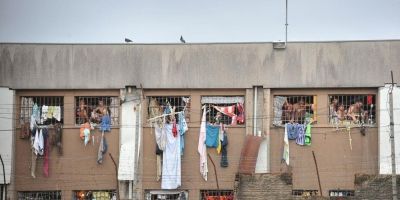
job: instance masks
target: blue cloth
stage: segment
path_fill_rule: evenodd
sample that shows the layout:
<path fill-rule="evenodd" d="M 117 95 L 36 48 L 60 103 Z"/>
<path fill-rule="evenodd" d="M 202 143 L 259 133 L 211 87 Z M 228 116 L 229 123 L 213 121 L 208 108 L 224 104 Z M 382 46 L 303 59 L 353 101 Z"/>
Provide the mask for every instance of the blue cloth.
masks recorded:
<path fill-rule="evenodd" d="M 289 140 L 293 140 L 297 138 L 298 136 L 298 132 L 299 134 L 297 126 L 299 124 L 295 123 L 295 124 L 290 123 L 286 123 L 285 126 L 286 126 L 285 128 L 287 129 L 288 137 Z"/>
<path fill-rule="evenodd" d="M 183 155 L 184 147 L 184 135 L 187 130 L 188 130 L 188 128 L 184 115 L 184 113 L 180 112 L 182 113 L 179 113 L 178 117 L 179 123 L 179 127 L 180 141 L 181 155 Z"/>
<path fill-rule="evenodd" d="M 110 129 L 111 123 L 111 119 L 109 115 L 104 115 L 106 116 L 103 116 L 101 121 L 100 128 L 101 131 L 106 131 L 104 132 L 110 131 L 111 127 Z"/>
<path fill-rule="evenodd" d="M 205 142 L 207 147 L 209 147 L 216 148 L 218 145 L 219 134 L 220 126 L 216 126 L 208 124 L 206 126 L 206 142 Z"/>

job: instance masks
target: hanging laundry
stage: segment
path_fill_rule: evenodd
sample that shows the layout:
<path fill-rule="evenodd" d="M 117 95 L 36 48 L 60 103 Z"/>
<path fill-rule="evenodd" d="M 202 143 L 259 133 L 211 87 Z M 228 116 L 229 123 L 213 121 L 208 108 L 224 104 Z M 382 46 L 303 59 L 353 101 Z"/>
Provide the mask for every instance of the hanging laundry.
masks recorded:
<path fill-rule="evenodd" d="M 217 153 L 220 154 L 222 149 L 222 142 L 224 139 L 224 133 L 225 131 L 224 126 L 221 122 L 220 126 L 218 140 Z"/>
<path fill-rule="evenodd" d="M 43 173 L 45 177 L 48 177 L 49 175 L 49 157 L 50 149 L 49 138 L 48 129 L 43 129 L 43 133 L 44 147 L 44 152 L 43 169 Z"/>
<path fill-rule="evenodd" d="M 285 161 L 288 166 L 289 164 L 289 146 L 288 133 L 286 128 L 285 127 L 284 140 L 284 147 L 283 152 L 282 161 Z"/>
<path fill-rule="evenodd" d="M 35 103 L 32 108 L 32 116 L 35 121 L 36 121 L 35 124 L 40 123 L 40 118 L 41 118 L 40 114 L 40 110 L 37 104 Z"/>
<path fill-rule="evenodd" d="M 288 134 L 288 138 L 289 140 L 293 140 L 297 138 L 298 136 L 297 125 L 299 124 L 295 123 L 294 124 L 292 123 L 286 123 L 285 126 L 285 132 L 289 133 Z"/>
<path fill-rule="evenodd" d="M 203 112 L 200 127 L 199 139 L 198 144 L 198 152 L 200 156 L 200 173 L 205 181 L 207 181 L 208 168 L 207 163 L 207 151 L 205 142 L 206 140 L 206 108 L 204 105 L 203 110 Z"/>
<path fill-rule="evenodd" d="M 165 124 L 164 126 L 167 139 L 166 147 L 163 153 L 162 176 L 161 189 L 176 189 L 181 186 L 181 164 L 180 141 L 180 137 L 175 137 L 172 132 L 173 128 L 173 124 Z"/>
<path fill-rule="evenodd" d="M 43 123 L 47 120 L 48 106 L 44 105 L 43 104 L 42 108 L 41 123 Z"/>
<path fill-rule="evenodd" d="M 175 119 L 173 123 L 172 127 L 173 125 L 172 129 L 172 133 L 174 137 L 177 137 L 178 133 L 177 127 L 176 120 Z"/>
<path fill-rule="evenodd" d="M 57 121 L 61 121 L 61 107 L 59 106 L 54 106 L 53 116 Z"/>
<path fill-rule="evenodd" d="M 209 124 L 207 124 L 206 127 L 206 140 L 205 142 L 207 147 L 215 148 L 218 147 L 219 136 L 220 126 L 213 125 Z"/>
<path fill-rule="evenodd" d="M 186 121 L 184 112 L 182 112 L 178 114 L 179 126 L 180 143 L 181 155 L 183 155 L 184 149 L 184 136 L 185 134 L 188 130 L 188 126 Z"/>
<path fill-rule="evenodd" d="M 228 141 L 227 134 L 225 131 L 223 134 L 223 139 L 221 143 L 222 148 L 221 153 L 221 157 L 220 166 L 223 167 L 228 167 L 228 162 L 227 151 Z"/>
<path fill-rule="evenodd" d="M 158 127 L 157 123 L 156 125 L 155 123 L 156 128 L 155 126 L 155 135 L 156 143 L 158 146 L 158 147 L 161 151 L 165 150 L 166 142 L 167 139 L 166 138 L 165 129 L 162 127 Z"/>
<path fill-rule="evenodd" d="M 54 108 L 54 106 L 48 106 L 47 117 L 49 119 L 53 118 Z"/>
<path fill-rule="evenodd" d="M 81 124 L 80 131 L 80 138 L 83 140 L 85 140 L 85 130 L 89 130 L 90 133 L 91 125 L 88 123 L 90 122 L 85 122 L 87 123 Z"/>
<path fill-rule="evenodd" d="M 162 159 L 163 151 L 160 149 L 159 148 L 157 144 L 156 147 L 156 160 L 157 164 L 156 162 L 157 166 L 157 176 L 156 180 L 159 181 L 161 180 L 162 170 L 162 161 L 161 163 Z"/>
<path fill-rule="evenodd" d="M 287 97 L 279 96 L 275 96 L 274 99 L 273 107 L 274 115 L 273 125 L 278 126 L 282 125 L 282 116 L 283 112 L 282 108 L 286 101 L 287 101 Z"/>
<path fill-rule="evenodd" d="M 367 104 L 369 105 L 373 104 L 373 96 L 372 95 L 368 95 L 367 98 Z"/>
<path fill-rule="evenodd" d="M 245 122 L 244 106 L 243 103 L 237 103 L 237 109 L 239 114 L 238 114 L 237 118 L 237 122 L 240 124 L 244 124 Z"/>
<path fill-rule="evenodd" d="M 100 129 L 100 131 L 108 132 L 112 129 L 110 127 L 111 125 L 111 119 L 109 115 L 104 115 L 101 120 Z"/>
<path fill-rule="evenodd" d="M 299 134 L 297 138 L 296 139 L 296 144 L 303 146 L 305 141 L 305 131 L 304 126 L 305 128 L 304 124 L 302 127 L 303 127 L 302 131 L 300 130 L 299 129 Z"/>
<path fill-rule="evenodd" d="M 151 98 L 150 100 L 149 107 L 149 118 L 152 118 L 163 115 L 162 114 L 162 109 L 159 104 L 155 98 Z M 151 121 L 156 124 L 160 127 L 162 127 L 162 119 L 160 118 L 154 119 L 154 121 Z"/>
<path fill-rule="evenodd" d="M 100 143 L 98 153 L 97 163 L 100 164 L 102 164 L 103 161 L 103 157 L 104 155 L 107 151 L 108 145 L 105 137 L 104 136 L 104 132 L 102 132 L 101 140 Z"/>
<path fill-rule="evenodd" d="M 88 129 L 84 129 L 84 145 L 86 146 L 90 140 L 90 130 Z"/>
<path fill-rule="evenodd" d="M 311 144 L 311 123 L 313 122 L 309 122 L 306 127 L 305 134 L 304 146 L 305 145 L 310 146 Z"/>
<path fill-rule="evenodd" d="M 228 116 L 231 117 L 235 116 L 236 115 L 235 112 L 236 105 L 231 105 L 233 106 L 227 106 L 223 107 L 219 106 L 213 106 L 214 108 L 223 114 Z"/>
<path fill-rule="evenodd" d="M 55 127 L 55 137 L 53 146 L 54 144 L 58 149 L 58 154 L 61 155 L 63 154 L 62 147 L 62 125 L 60 124 L 56 124 Z"/>

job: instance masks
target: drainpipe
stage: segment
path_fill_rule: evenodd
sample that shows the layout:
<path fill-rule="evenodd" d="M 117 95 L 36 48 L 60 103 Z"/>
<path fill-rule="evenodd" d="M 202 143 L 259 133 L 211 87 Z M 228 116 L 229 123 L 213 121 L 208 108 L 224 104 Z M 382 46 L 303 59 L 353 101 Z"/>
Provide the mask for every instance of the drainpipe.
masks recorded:
<path fill-rule="evenodd" d="M 256 136 L 257 134 L 257 117 L 256 119 L 257 113 L 257 101 L 258 91 L 258 87 L 256 86 L 253 87 L 254 91 L 254 93 L 253 97 L 254 95 L 253 108 L 253 135 Z"/>

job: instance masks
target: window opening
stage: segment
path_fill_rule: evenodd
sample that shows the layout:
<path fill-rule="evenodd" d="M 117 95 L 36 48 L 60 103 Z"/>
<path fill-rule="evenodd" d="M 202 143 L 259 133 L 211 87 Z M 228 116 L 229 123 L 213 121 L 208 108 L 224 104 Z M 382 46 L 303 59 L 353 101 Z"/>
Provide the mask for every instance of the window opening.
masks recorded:
<path fill-rule="evenodd" d="M 73 200 L 91 200 L 96 199 L 100 200 L 105 199 L 109 200 L 110 199 L 116 199 L 116 191 L 114 190 L 82 190 L 80 191 L 74 191 L 73 194 Z"/>
<path fill-rule="evenodd" d="M 277 126 L 283 125 L 287 123 L 298 123 L 305 124 L 307 119 L 314 119 L 316 122 L 316 96 L 300 96 L 288 95 L 284 96 L 280 95 L 274 97 L 274 119 L 273 124 Z"/>
<path fill-rule="evenodd" d="M 57 123 L 63 123 L 64 103 L 64 98 L 61 96 L 21 96 L 20 115 L 20 121 L 21 125 L 30 122 L 32 114 L 34 113 L 35 119 L 37 124 L 49 125 L 53 125 Z M 38 112 L 33 112 L 34 109 Z"/>
<path fill-rule="evenodd" d="M 376 95 L 329 95 L 329 122 L 336 125 L 341 124 L 367 124 L 372 125 L 376 123 Z"/>
<path fill-rule="evenodd" d="M 319 195 L 319 191 L 317 190 L 292 190 L 292 195 L 295 196 L 301 196 L 306 197 L 313 196 L 317 196 Z"/>
<path fill-rule="evenodd" d="M 234 191 L 232 190 L 200 190 L 200 200 L 219 200 L 223 199 L 224 200 L 233 200 L 234 198 Z"/>
<path fill-rule="evenodd" d="M 79 96 L 75 98 L 75 112 L 76 124 L 82 124 L 86 122 L 94 123 L 99 125 L 103 116 L 109 115 L 111 120 L 111 125 L 119 125 L 119 106 L 120 104 L 119 97 L 103 96 Z"/>
<path fill-rule="evenodd" d="M 221 123 L 227 125 L 231 125 L 244 124 L 245 122 L 244 97 L 242 96 L 231 97 L 225 96 L 219 96 L 217 97 L 202 97 L 202 105 L 206 107 L 206 121 L 210 123 L 214 123 L 219 124 Z"/>
<path fill-rule="evenodd" d="M 18 199 L 21 200 L 61 200 L 61 191 L 29 191 L 25 192 L 18 192 Z"/>
<path fill-rule="evenodd" d="M 187 200 L 188 198 L 188 191 L 183 191 L 165 190 L 146 190 L 145 193 L 145 199 L 148 200 Z"/>
<path fill-rule="evenodd" d="M 332 197 L 342 197 L 355 196 L 355 191 L 353 190 L 329 190 L 329 196 Z"/>
<path fill-rule="evenodd" d="M 163 123 L 164 118 L 163 117 L 158 117 L 164 114 L 169 114 L 173 112 L 177 113 L 174 115 L 169 115 L 165 117 L 166 121 L 171 121 L 175 119 L 179 121 L 178 113 L 180 112 L 184 112 L 186 121 L 189 122 L 190 114 L 190 97 L 188 96 L 151 96 L 147 98 L 148 104 L 148 118 L 151 119 L 155 119 L 151 122 L 159 124 Z"/>

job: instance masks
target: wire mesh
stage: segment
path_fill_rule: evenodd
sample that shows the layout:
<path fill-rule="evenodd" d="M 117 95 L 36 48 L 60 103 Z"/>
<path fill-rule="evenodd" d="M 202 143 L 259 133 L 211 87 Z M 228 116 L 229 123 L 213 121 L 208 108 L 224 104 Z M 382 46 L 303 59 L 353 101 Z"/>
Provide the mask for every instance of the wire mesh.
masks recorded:
<path fill-rule="evenodd" d="M 329 95 L 329 122 L 332 124 L 350 123 L 357 124 L 367 124 L 372 125 L 376 123 L 376 95 Z"/>
<path fill-rule="evenodd" d="M 75 99 L 75 123 L 78 125 L 87 122 L 97 123 L 101 123 L 101 117 L 105 115 L 110 115 L 111 121 L 111 125 L 119 125 L 119 106 L 120 104 L 119 97 L 105 96 L 76 96 Z"/>
<path fill-rule="evenodd" d="M 20 120 L 20 124 L 29 123 L 31 119 L 32 111 L 35 103 L 38 107 L 40 111 L 40 115 L 42 118 L 41 124 L 48 125 L 53 125 L 57 123 L 63 123 L 64 103 L 64 97 L 60 96 L 23 96 L 22 98 L 21 96 L 20 113 L 19 112 Z M 61 117 L 59 122 L 57 119 L 50 115 L 46 116 L 46 118 L 43 118 L 43 112 L 42 107 L 45 106 L 49 106 L 53 107 L 55 106 L 60 107 Z"/>
<path fill-rule="evenodd" d="M 282 97 L 286 100 L 277 106 L 275 104 L 274 107 L 275 113 L 281 113 L 280 121 L 281 119 L 282 124 L 291 123 L 291 122 L 304 124 L 306 118 L 312 118 L 316 117 L 314 115 L 316 106 L 314 104 L 314 96 L 310 96 L 310 95 L 307 96 L 303 95 L 299 96 L 293 95 L 279 95 L 280 99 Z M 276 101 L 277 97 L 276 95 L 273 100 Z M 282 112 L 277 112 L 277 110 L 279 110 Z"/>
<path fill-rule="evenodd" d="M 61 200 L 61 191 L 27 191 L 25 192 L 18 192 L 18 200 Z"/>
<path fill-rule="evenodd" d="M 116 191 L 114 190 L 82 190 L 80 191 L 75 191 L 74 190 L 72 199 L 75 200 L 94 200 L 92 199 L 101 200 L 105 200 L 116 199 Z"/>
<path fill-rule="evenodd" d="M 234 191 L 232 190 L 200 190 L 200 200 L 233 200 L 234 198 Z"/>

